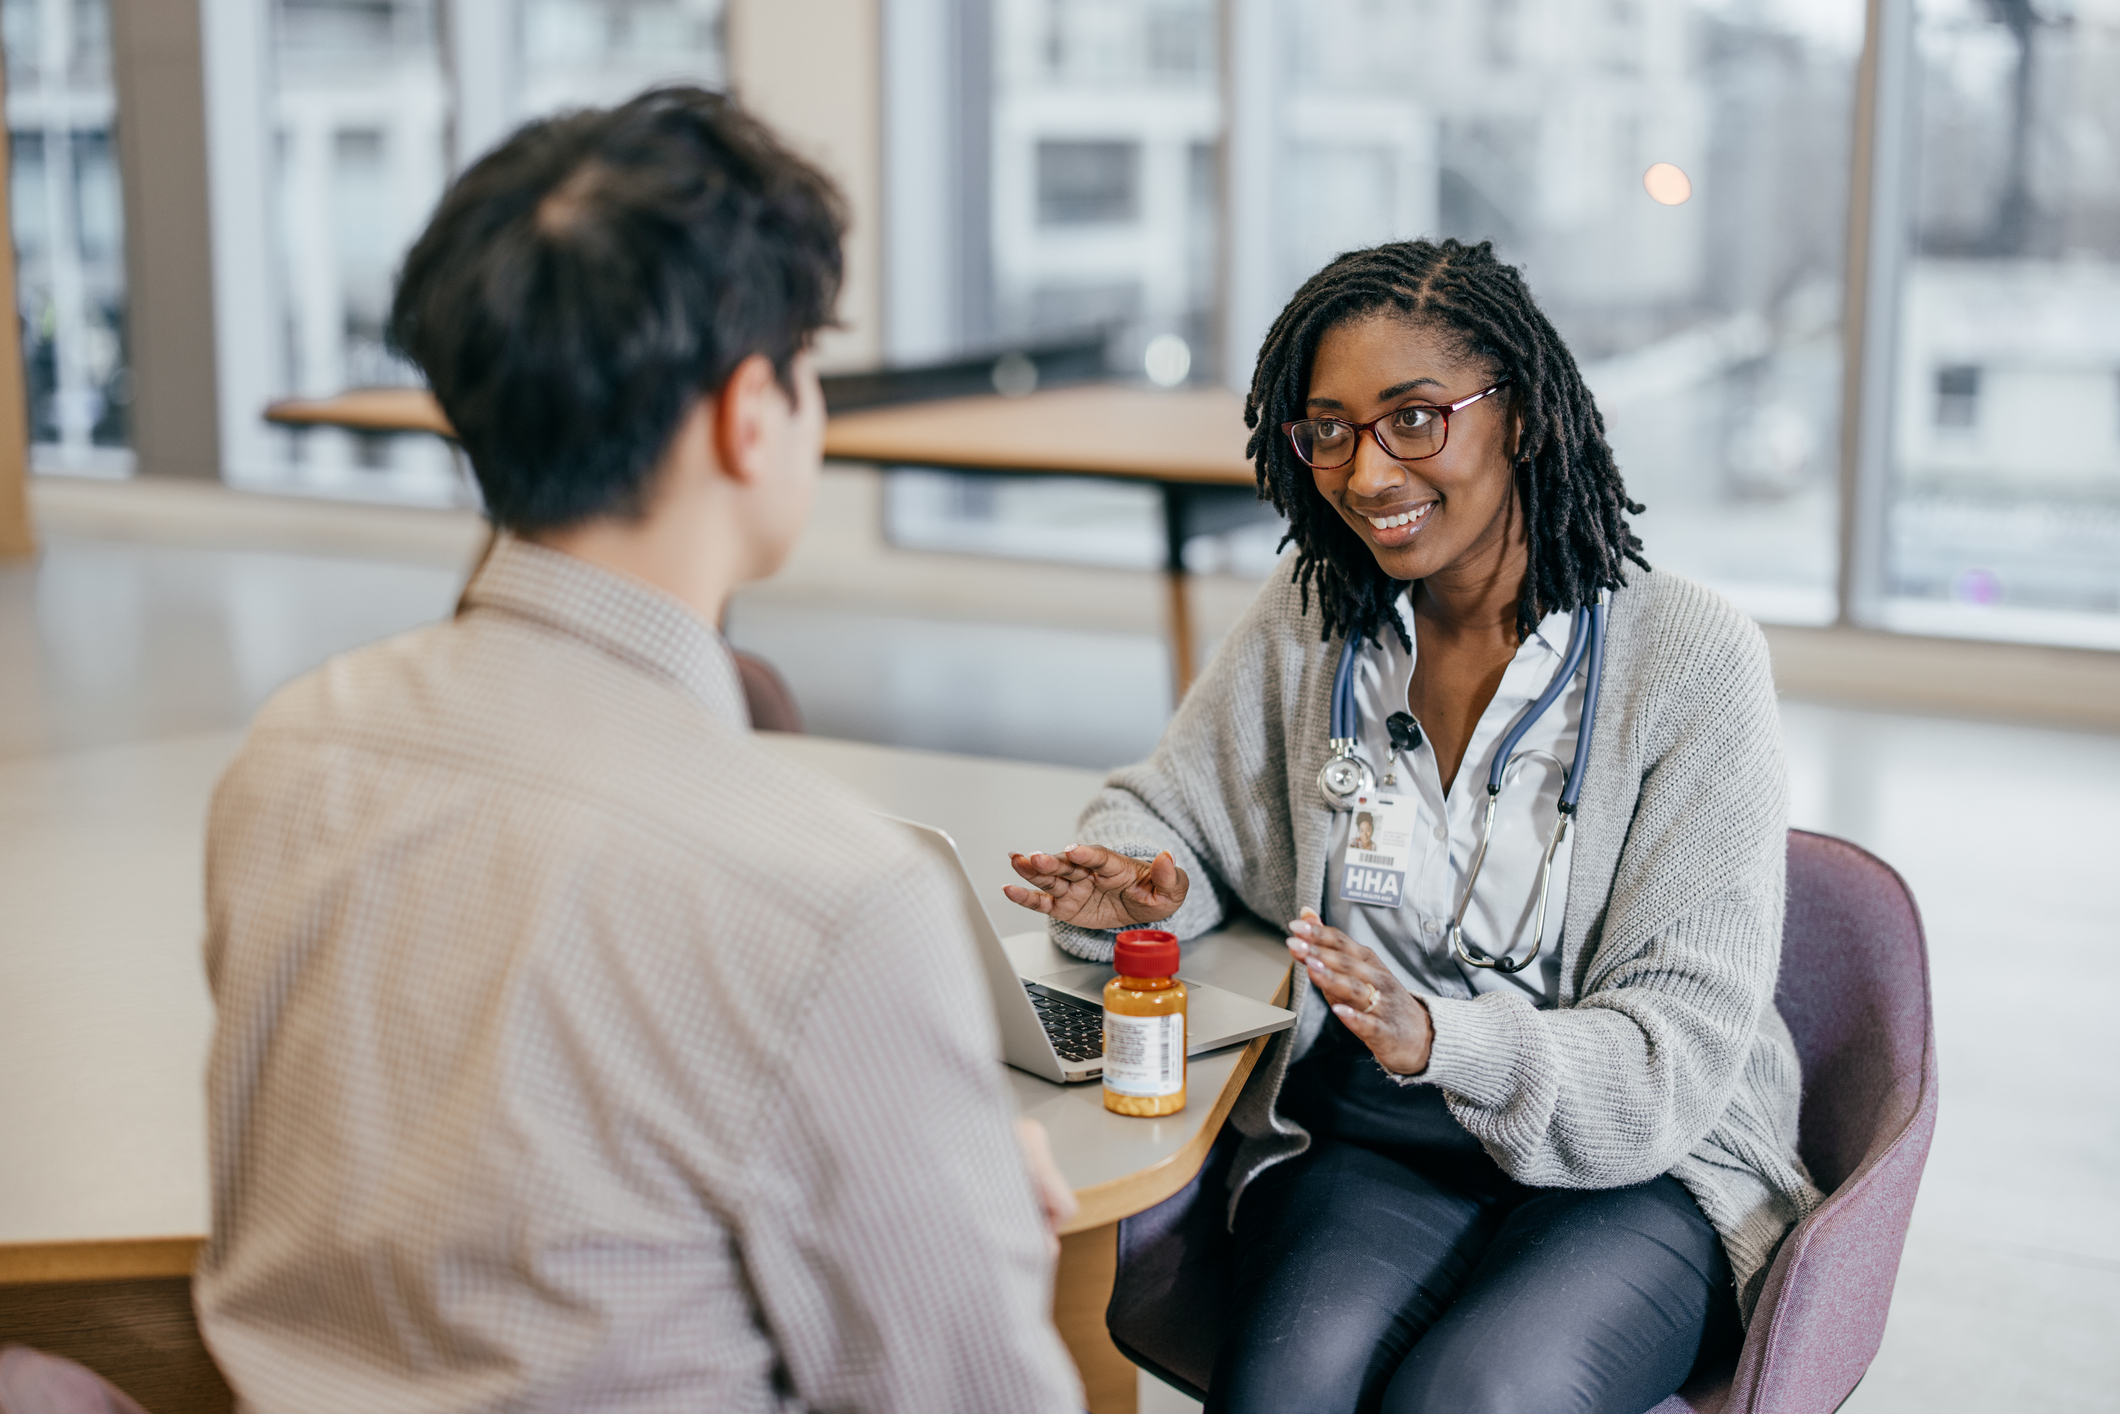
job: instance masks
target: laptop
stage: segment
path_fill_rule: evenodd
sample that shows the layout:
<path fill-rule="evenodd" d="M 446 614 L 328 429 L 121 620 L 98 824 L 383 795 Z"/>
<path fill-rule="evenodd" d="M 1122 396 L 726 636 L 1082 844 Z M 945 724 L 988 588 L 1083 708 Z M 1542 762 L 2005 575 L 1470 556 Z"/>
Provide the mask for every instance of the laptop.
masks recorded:
<path fill-rule="evenodd" d="M 1114 975 L 1110 963 L 1075 963 L 1035 976 L 1020 975 L 980 901 L 977 890 L 952 838 L 941 829 L 886 815 L 911 832 L 922 847 L 939 861 L 954 880 L 962 918 L 975 940 L 993 1004 L 1000 1041 L 1000 1059 L 1012 1067 L 1054 1082 L 1071 1083 L 1100 1078 L 1102 1070 L 1102 987 Z M 1197 1055 L 1293 1026 L 1294 1012 L 1187 979 L 1188 1055 Z"/>

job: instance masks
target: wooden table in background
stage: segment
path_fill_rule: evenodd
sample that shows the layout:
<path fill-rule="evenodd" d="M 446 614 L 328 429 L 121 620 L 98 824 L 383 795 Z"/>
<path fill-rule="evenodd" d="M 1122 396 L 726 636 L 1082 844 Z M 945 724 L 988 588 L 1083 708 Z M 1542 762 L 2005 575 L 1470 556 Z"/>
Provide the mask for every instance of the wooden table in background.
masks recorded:
<path fill-rule="evenodd" d="M 203 822 L 209 791 L 240 739 L 230 732 L 0 763 L 0 895 L 10 899 L 9 927 L 0 932 L 0 1131 L 9 1141 L 0 1172 L 0 1345 L 13 1338 L 85 1360 L 159 1414 L 226 1411 L 230 1401 L 191 1324 L 188 1277 L 210 1220 L 202 1069 L 212 1018 L 201 967 Z M 1192 1059 L 1188 1109 L 1160 1120 L 1129 1119 L 1104 1111 L 1098 1085 L 1063 1086 L 1007 1071 L 1020 1110 L 1045 1124 L 1082 1209 L 1063 1237 L 1054 1311 L 1097 1414 L 1132 1414 L 1137 1376 L 1104 1331 L 1118 1219 L 1156 1204 L 1191 1181 L 1264 1044 L 1263 1040 Z M 898 814 L 946 828 L 961 845 L 975 883 L 1021 967 L 1037 973 L 1061 964 L 1032 917 L 1001 897 L 1009 850 L 1062 844 L 1102 773 L 769 733 L 761 739 Z M 1277 935 L 1241 924 L 1186 945 L 1185 975 L 1266 1000 L 1285 983 L 1286 958 Z"/>
<path fill-rule="evenodd" d="M 1257 483 L 1244 451 L 1247 438 L 1240 397 L 1220 387 L 1161 390 L 1125 384 L 1091 384 L 1040 391 L 1014 398 L 992 395 L 906 403 L 836 413 L 827 422 L 824 453 L 829 459 L 891 467 L 929 467 L 997 474 L 1105 477 L 1152 484 L 1160 491 L 1164 524 L 1168 627 L 1175 703 L 1190 685 L 1197 653 L 1182 549 L 1188 538 L 1212 527 L 1206 521 L 1246 504 Z M 452 434 L 449 424 L 429 392 L 416 389 L 367 389 L 326 398 L 281 400 L 266 409 L 266 420 L 286 426 L 330 426 L 354 431 Z"/>

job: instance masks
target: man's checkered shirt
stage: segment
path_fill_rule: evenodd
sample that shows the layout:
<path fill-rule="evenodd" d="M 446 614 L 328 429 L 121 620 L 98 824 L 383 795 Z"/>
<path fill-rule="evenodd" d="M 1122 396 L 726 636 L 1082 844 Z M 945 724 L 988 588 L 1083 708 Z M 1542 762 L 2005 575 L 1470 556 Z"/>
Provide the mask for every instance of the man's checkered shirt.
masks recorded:
<path fill-rule="evenodd" d="M 204 1335 L 247 1409 L 315 1414 L 697 1410 L 1056 1411 L 1081 1407 L 1074 1375 L 1049 1321 L 1050 1251 L 1019 1154 L 971 941 L 950 919 L 946 879 L 845 789 L 778 756 L 749 735 L 734 663 L 716 633 L 673 599 L 567 556 L 505 538 L 474 582 L 458 619 L 336 659 L 274 697 L 215 793 L 209 832 L 207 965 L 218 1012 L 209 1070 L 214 1232 L 195 1285 Z"/>

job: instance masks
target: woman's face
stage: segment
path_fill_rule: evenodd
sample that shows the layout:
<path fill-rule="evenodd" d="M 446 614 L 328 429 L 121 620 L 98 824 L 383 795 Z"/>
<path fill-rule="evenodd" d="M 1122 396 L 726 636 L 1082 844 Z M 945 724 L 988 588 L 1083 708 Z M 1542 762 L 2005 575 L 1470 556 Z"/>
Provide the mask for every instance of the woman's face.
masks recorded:
<path fill-rule="evenodd" d="M 1510 549 L 1515 491 L 1510 467 L 1514 436 L 1508 392 L 1486 398 L 1450 416 L 1447 442 L 1441 453 L 1418 461 L 1397 461 L 1385 453 L 1372 433 L 1363 433 L 1352 461 L 1335 469 L 1311 469 L 1319 492 L 1361 537 L 1386 573 L 1396 580 L 1425 580 L 1460 563 Z M 1384 313 L 1336 326 L 1321 338 L 1314 359 L 1304 415 L 1361 424 L 1410 404 L 1445 406 L 1484 390 L 1496 380 L 1494 370 L 1462 358 L 1447 335 Z"/>

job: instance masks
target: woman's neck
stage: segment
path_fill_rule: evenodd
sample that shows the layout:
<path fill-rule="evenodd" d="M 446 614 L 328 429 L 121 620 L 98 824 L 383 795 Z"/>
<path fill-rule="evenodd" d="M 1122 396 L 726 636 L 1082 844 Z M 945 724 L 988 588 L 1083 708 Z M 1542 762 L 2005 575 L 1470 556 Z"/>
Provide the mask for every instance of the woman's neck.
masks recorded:
<path fill-rule="evenodd" d="M 1528 570 L 1528 547 L 1519 518 L 1511 515 L 1495 534 L 1485 536 L 1454 563 L 1418 582 L 1413 603 L 1415 614 L 1442 639 L 1468 644 L 1490 639 L 1513 650 L 1519 641 L 1517 615 Z"/>

